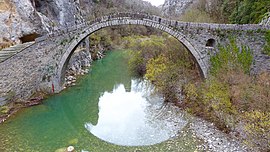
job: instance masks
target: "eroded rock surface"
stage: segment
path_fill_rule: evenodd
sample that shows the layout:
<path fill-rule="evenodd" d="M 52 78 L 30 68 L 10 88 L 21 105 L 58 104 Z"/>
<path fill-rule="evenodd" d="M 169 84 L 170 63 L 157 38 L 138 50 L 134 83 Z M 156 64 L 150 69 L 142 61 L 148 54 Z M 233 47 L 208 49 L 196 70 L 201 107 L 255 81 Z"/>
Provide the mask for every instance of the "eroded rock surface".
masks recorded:
<path fill-rule="evenodd" d="M 165 2 L 162 7 L 162 14 L 166 16 L 174 16 L 172 17 L 178 16 L 184 13 L 185 11 L 195 0 L 165 0 Z"/>

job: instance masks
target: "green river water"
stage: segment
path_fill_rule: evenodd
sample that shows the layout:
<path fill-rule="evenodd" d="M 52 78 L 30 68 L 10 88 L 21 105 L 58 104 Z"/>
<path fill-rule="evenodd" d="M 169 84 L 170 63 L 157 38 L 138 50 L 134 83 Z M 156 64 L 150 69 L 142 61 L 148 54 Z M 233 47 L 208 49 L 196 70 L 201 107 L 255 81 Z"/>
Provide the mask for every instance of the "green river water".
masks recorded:
<path fill-rule="evenodd" d="M 104 59 L 94 62 L 90 69 L 90 73 L 78 79 L 76 86 L 69 88 L 58 94 L 50 97 L 44 101 L 42 105 L 24 109 L 20 111 L 3 124 L 0 124 L 0 152 L 5 152 L 22 151 L 26 152 L 31 151 L 49 152 L 60 151 L 71 145 L 75 147 L 76 151 L 103 152 L 115 151 L 119 152 L 134 151 L 183 151 L 192 152 L 196 151 L 196 147 L 200 142 L 188 131 L 187 127 L 181 127 L 182 131 L 168 140 L 154 144 L 145 144 L 149 146 L 142 146 L 143 143 L 137 144 L 141 146 L 122 146 L 120 139 L 118 144 L 114 144 L 107 142 L 104 136 L 101 139 L 94 135 L 86 128 L 86 123 L 97 124 L 99 119 L 99 103 L 100 97 L 104 95 L 104 92 L 112 92 L 119 84 L 123 84 L 126 90 L 130 91 L 132 87 L 131 84 L 132 77 L 128 70 L 127 62 L 125 51 L 110 51 Z M 114 130 L 109 128 L 107 133 L 114 136 L 119 135 L 116 139 L 126 138 L 124 134 L 114 134 Z M 114 118 L 118 115 L 107 114 L 113 118 L 106 118 L 112 121 L 114 120 L 118 123 L 123 123 L 122 118 Z M 136 120 L 131 120 L 131 127 L 137 122 L 141 122 L 136 116 Z M 96 134 L 100 134 L 98 130 L 104 133 L 102 128 L 96 126 Z M 156 131 L 157 136 L 163 136 L 163 133 Z M 108 111 L 113 111 L 114 106 Z M 147 136 L 147 132 L 142 135 Z M 163 116 L 167 115 L 165 111 Z M 131 131 L 126 130 L 128 134 Z M 151 134 L 150 136 L 156 137 Z M 102 98 L 105 100 L 108 98 Z"/>

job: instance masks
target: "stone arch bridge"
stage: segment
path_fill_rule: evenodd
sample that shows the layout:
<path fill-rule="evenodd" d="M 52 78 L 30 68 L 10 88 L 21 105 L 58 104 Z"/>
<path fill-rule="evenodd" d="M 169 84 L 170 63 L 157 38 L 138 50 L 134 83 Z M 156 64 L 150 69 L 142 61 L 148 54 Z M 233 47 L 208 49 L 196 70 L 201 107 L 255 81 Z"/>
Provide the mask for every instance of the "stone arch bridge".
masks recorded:
<path fill-rule="evenodd" d="M 20 50 L 0 62 L 0 102 L 15 95 L 16 99 L 27 99 L 35 92 L 40 91 L 51 92 L 53 85 L 57 93 L 62 90 L 64 82 L 64 74 L 69 60 L 76 47 L 87 37 L 94 32 L 106 27 L 122 25 L 141 25 L 151 27 L 165 32 L 174 37 L 188 49 L 197 62 L 203 77 L 207 77 L 208 70 L 210 66 L 209 61 L 210 55 L 218 51 L 217 44 L 228 44 L 229 40 L 229 37 L 234 37 L 239 45 L 242 44 L 248 46 L 253 52 L 255 58 L 253 67 L 254 71 L 262 69 L 270 70 L 269 56 L 267 56 L 261 53 L 265 43 L 265 32 L 270 29 L 270 26 L 254 25 L 213 24 L 199 23 L 191 23 L 165 19 L 157 16 L 137 13 L 118 13 L 98 18 L 93 21 L 88 22 L 78 25 L 66 28 L 55 30 L 51 33 L 36 39 L 35 42 Z"/>

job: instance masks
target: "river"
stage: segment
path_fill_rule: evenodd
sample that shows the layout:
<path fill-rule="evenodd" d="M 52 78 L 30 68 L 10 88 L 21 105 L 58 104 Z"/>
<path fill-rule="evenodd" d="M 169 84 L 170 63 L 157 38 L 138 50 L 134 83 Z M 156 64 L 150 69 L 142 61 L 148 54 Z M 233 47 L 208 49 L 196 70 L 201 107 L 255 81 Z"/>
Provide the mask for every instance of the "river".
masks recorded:
<path fill-rule="evenodd" d="M 42 105 L 23 109 L 13 116 L 7 121 L 0 125 L 0 152 L 21 151 L 53 151 L 61 151 L 71 145 L 75 147 L 76 151 L 102 152 L 117 151 L 163 151 L 180 151 L 195 152 L 196 147 L 202 143 L 187 129 L 189 124 L 184 115 L 179 112 L 176 107 L 168 104 L 164 104 L 161 97 L 150 93 L 153 88 L 150 84 L 143 80 L 136 79 L 129 73 L 127 55 L 125 51 L 110 51 L 104 59 L 94 62 L 90 69 L 90 73 L 78 79 L 77 85 L 67 89 L 59 94 L 52 96 L 45 100 Z"/>

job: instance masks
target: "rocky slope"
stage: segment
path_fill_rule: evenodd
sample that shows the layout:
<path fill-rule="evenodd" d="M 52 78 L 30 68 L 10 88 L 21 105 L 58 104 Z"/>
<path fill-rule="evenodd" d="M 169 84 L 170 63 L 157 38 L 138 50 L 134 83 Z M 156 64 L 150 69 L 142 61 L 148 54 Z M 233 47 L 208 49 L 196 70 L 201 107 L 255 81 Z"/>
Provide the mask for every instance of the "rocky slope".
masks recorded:
<path fill-rule="evenodd" d="M 23 38 L 28 36 L 28 41 L 32 40 L 39 35 L 52 31 L 54 27 L 68 25 L 73 24 L 80 19 L 77 17 L 80 11 L 77 9 L 78 4 L 77 1 L 70 2 L 71 0 L 66 1 L 64 0 L 47 0 L 43 1 L 39 0 L 23 0 L 25 1 L 17 0 L 4 0 L 0 2 L 0 22 L 4 24 L 0 24 L 0 32 L 1 36 L 0 43 L 4 41 L 4 40 L 9 41 L 14 41 L 18 44 Z"/>
<path fill-rule="evenodd" d="M 34 9 L 31 4 L 30 1 L 24 1 L 23 3 L 17 0 L 12 1 L 8 0 L 2 0 L 4 1 L 0 1 L 0 20 L 1 24 L 0 25 L 0 36 L 1 34 L 0 42 L 6 41 L 10 41 L 10 40 L 18 42 L 18 38 L 25 34 L 33 33 L 33 32 L 37 31 L 40 26 L 40 18 L 37 18 L 37 16 L 34 12 Z M 34 21 L 36 20 L 37 24 L 36 25 Z"/>
<path fill-rule="evenodd" d="M 170 17 L 176 17 L 184 13 L 185 11 L 195 0 L 165 0 L 165 2 L 162 7 L 161 10 L 162 10 L 162 14 L 165 16 Z"/>

